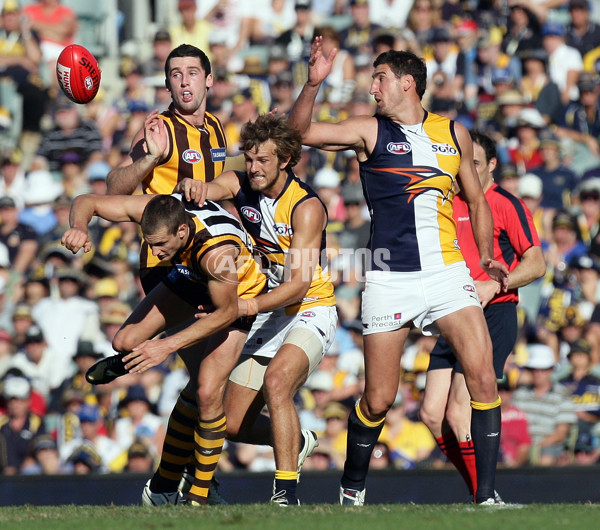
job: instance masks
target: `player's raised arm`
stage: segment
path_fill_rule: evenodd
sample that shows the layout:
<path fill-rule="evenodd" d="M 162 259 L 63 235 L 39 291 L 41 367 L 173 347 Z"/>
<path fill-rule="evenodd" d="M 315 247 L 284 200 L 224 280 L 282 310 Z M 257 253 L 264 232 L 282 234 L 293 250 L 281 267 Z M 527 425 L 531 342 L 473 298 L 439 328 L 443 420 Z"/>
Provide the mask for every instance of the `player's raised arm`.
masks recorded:
<path fill-rule="evenodd" d="M 303 144 L 331 151 L 353 148 L 359 152 L 365 143 L 363 134 L 367 122 L 371 118 L 363 117 L 352 118 L 336 124 L 312 122 L 314 103 L 320 87 L 322 83 L 331 71 L 333 61 L 337 53 L 337 49 L 333 49 L 328 58 L 324 56 L 322 50 L 322 37 L 317 36 L 312 44 L 311 53 L 308 65 L 308 78 L 289 114 L 289 122 L 301 132 Z"/>
<path fill-rule="evenodd" d="M 240 182 L 236 173 L 232 171 L 226 171 L 216 179 L 208 183 L 195 179 L 185 178 L 178 182 L 174 190 L 175 193 L 181 193 L 187 201 L 192 201 L 201 206 L 205 204 L 205 200 L 218 201 L 230 199 L 234 199 L 240 188 Z"/>

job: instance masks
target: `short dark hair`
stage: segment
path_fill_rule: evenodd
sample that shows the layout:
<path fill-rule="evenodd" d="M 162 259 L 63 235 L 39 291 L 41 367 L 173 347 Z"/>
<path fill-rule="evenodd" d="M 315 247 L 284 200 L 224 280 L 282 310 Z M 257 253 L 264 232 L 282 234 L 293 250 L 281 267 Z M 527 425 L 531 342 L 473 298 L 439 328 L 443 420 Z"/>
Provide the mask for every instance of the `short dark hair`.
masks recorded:
<path fill-rule="evenodd" d="M 169 80 L 170 64 L 171 59 L 177 57 L 197 57 L 200 61 L 202 68 L 207 76 L 211 73 L 211 64 L 209 59 L 203 51 L 195 46 L 188 44 L 181 44 L 181 45 L 173 49 L 170 53 L 165 62 L 165 78 Z"/>
<path fill-rule="evenodd" d="M 470 133 L 471 138 L 474 144 L 478 144 L 483 148 L 486 158 L 486 163 L 490 162 L 492 158 L 497 158 L 497 152 L 496 145 L 493 139 L 488 136 L 480 131 L 476 130 L 471 130 Z"/>
<path fill-rule="evenodd" d="M 412 52 L 404 51 L 389 50 L 380 54 L 375 60 L 373 64 L 374 67 L 384 64 L 388 65 L 393 73 L 399 78 L 405 75 L 411 75 L 415 81 L 417 94 L 421 99 L 425 93 L 427 78 L 427 69 L 424 61 Z"/>
<path fill-rule="evenodd" d="M 182 202 L 170 195 L 159 195 L 153 197 L 148 203 L 144 209 L 140 223 L 141 230 L 144 235 L 149 235 L 156 234 L 162 227 L 166 227 L 170 235 L 176 234 L 180 225 L 187 223 L 188 215 Z"/>
<path fill-rule="evenodd" d="M 241 128 L 241 147 L 243 151 L 248 151 L 271 139 L 276 144 L 276 153 L 279 160 L 282 161 L 288 157 L 290 158 L 287 168 L 293 168 L 299 161 L 301 156 L 302 144 L 301 136 L 297 129 L 292 126 L 287 117 L 281 115 L 263 114 L 258 116 L 254 122 L 248 122 Z"/>

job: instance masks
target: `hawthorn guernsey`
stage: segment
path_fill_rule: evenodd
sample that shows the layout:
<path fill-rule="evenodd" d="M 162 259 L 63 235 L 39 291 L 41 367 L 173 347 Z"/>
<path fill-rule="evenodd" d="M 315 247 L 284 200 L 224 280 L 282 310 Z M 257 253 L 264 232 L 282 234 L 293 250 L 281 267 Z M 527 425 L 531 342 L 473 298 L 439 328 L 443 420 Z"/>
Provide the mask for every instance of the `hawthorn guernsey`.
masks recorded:
<path fill-rule="evenodd" d="M 57 61 L 56 72 L 58 82 L 61 89 L 68 98 L 76 103 L 83 104 L 90 102 L 96 95 L 100 86 L 101 76 L 101 71 L 95 58 L 85 47 L 75 44 L 65 47 L 59 56 Z"/>

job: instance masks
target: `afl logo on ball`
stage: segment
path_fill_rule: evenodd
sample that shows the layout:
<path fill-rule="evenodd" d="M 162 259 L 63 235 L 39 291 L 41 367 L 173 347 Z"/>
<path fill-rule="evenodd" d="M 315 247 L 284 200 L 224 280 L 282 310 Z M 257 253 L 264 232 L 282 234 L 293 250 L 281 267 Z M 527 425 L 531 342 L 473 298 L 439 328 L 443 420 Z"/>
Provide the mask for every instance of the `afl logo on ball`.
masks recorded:
<path fill-rule="evenodd" d="M 260 212 L 254 208 L 246 206 L 244 206 L 241 210 L 244 217 L 249 221 L 253 223 L 260 223 L 262 220 L 262 216 Z"/>
<path fill-rule="evenodd" d="M 89 76 L 87 76 L 84 80 L 84 85 L 86 90 L 92 90 L 94 87 L 94 83 L 91 77 Z"/>
<path fill-rule="evenodd" d="M 388 151 L 393 154 L 402 155 L 410 153 L 412 149 L 410 144 L 406 142 L 401 142 L 397 143 L 391 142 L 386 146 Z"/>
<path fill-rule="evenodd" d="M 189 149 L 185 151 L 184 151 L 182 155 L 182 159 L 186 162 L 192 164 L 199 163 L 202 159 L 202 154 L 197 151 L 193 149 Z"/>

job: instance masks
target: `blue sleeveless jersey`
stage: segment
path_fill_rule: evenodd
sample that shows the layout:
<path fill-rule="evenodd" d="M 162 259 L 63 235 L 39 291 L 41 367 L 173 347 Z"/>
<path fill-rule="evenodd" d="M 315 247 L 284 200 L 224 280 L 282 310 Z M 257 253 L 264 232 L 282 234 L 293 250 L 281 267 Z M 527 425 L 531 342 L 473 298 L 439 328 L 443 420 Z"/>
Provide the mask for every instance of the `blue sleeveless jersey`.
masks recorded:
<path fill-rule="evenodd" d="M 371 216 L 371 234 L 369 245 L 371 256 L 371 270 L 389 270 L 399 272 L 409 272 L 439 269 L 463 260 L 457 243 L 456 226 L 452 216 L 452 203 L 455 192 L 453 185 L 460 166 L 461 153 L 454 129 L 454 122 L 437 114 L 426 113 L 423 123 L 407 126 L 401 125 L 387 118 L 375 115 L 378 125 L 377 141 L 373 151 L 367 160 L 360 163 L 360 174 L 364 193 Z"/>

